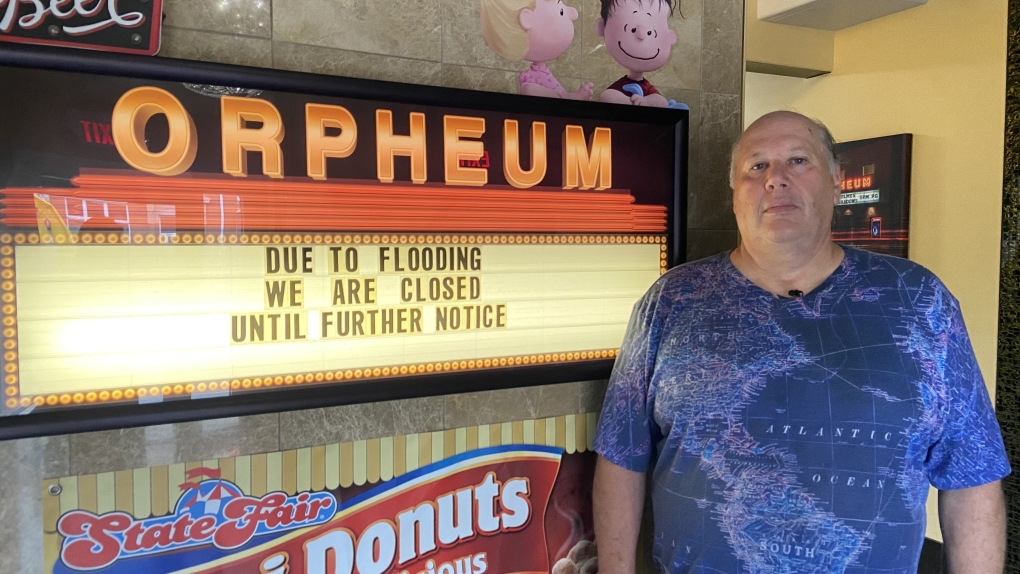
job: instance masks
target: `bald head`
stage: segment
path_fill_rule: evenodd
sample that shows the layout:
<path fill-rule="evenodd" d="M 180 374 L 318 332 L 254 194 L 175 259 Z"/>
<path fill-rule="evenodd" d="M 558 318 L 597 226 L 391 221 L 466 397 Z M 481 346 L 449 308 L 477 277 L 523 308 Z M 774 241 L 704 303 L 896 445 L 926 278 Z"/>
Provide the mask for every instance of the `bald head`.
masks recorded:
<path fill-rule="evenodd" d="M 731 150 L 729 177 L 730 188 L 733 188 L 735 183 L 737 159 L 740 153 L 741 145 L 747 136 L 763 131 L 767 131 L 778 125 L 793 123 L 798 123 L 804 126 L 815 138 L 826 153 L 829 172 L 835 177 L 839 177 L 840 168 L 836 155 L 834 138 L 828 128 L 820 122 L 798 113 L 790 111 L 775 111 L 764 115 L 753 122 L 744 131 L 735 143 Z"/>

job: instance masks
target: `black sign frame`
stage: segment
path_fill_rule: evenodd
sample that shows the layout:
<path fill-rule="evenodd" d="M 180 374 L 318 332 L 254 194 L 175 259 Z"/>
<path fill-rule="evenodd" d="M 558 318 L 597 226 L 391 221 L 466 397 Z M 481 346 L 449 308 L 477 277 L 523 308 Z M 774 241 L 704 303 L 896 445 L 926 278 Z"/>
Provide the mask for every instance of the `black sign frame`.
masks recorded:
<path fill-rule="evenodd" d="M 451 107 L 472 111 L 549 115 L 582 120 L 606 120 L 669 126 L 674 132 L 672 202 L 668 207 L 668 267 L 683 262 L 686 250 L 687 175 L 689 112 L 511 95 L 216 64 L 118 54 L 97 54 L 51 47 L 0 45 L 0 71 L 5 67 L 77 72 L 138 79 L 240 87 L 314 95 L 366 99 L 378 102 L 392 102 Z M 72 410 L 40 412 L 0 417 L 0 440 L 161 424 L 429 396 L 604 379 L 609 377 L 614 362 L 611 358 L 551 364 L 388 377 L 319 386 L 290 387 L 195 400 L 171 400 L 147 404 L 83 405 Z"/>

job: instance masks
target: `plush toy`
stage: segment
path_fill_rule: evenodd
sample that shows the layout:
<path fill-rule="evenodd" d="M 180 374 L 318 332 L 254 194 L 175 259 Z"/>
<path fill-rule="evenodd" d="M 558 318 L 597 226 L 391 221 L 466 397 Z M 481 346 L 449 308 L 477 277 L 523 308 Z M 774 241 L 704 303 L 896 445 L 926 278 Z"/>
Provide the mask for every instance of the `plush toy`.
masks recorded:
<path fill-rule="evenodd" d="M 481 21 L 483 35 L 488 46 L 506 59 L 514 61 L 530 61 L 530 67 L 519 75 L 520 94 L 581 100 L 589 100 L 593 94 L 591 82 L 585 82 L 575 92 L 568 92 L 553 75 L 546 63 L 564 53 L 574 38 L 573 22 L 579 17 L 576 9 L 566 5 L 560 0 L 481 0 Z"/>
<path fill-rule="evenodd" d="M 596 22 L 595 33 L 604 38 L 607 52 L 626 70 L 626 74 L 602 92 L 599 98 L 603 102 L 662 107 L 674 107 L 643 75 L 661 68 L 668 60 L 672 46 L 676 41 L 676 33 L 668 26 L 668 18 L 673 12 L 672 0 L 601 0 L 601 16 Z"/>

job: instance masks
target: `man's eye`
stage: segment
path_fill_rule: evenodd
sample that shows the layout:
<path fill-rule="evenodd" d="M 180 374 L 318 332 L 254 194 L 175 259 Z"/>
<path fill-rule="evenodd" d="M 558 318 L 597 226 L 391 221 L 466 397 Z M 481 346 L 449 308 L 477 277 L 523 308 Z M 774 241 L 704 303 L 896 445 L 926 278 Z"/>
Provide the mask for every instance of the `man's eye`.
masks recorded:
<path fill-rule="evenodd" d="M 796 157 L 798 158 L 794 158 L 791 160 L 793 164 L 799 165 L 807 163 L 807 162 L 806 158 Z"/>
<path fill-rule="evenodd" d="M 765 164 L 761 163 L 757 163 L 752 165 L 751 166 L 750 168 L 752 171 L 764 169 L 765 168 Z"/>
<path fill-rule="evenodd" d="M 560 15 L 563 16 L 564 14 L 564 9 L 561 8 L 560 11 Z"/>

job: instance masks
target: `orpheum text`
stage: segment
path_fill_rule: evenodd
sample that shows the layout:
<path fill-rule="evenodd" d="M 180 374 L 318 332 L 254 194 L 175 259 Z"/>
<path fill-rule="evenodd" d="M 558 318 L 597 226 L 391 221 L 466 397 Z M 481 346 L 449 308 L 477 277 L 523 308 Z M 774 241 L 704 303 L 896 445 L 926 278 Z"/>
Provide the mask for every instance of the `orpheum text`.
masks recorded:
<path fill-rule="evenodd" d="M 179 99 L 164 89 L 142 85 L 123 94 L 114 107 L 111 123 L 114 143 L 122 159 L 136 169 L 165 177 L 188 172 L 198 154 L 197 126 Z M 257 153 L 261 158 L 262 175 L 277 179 L 285 177 L 283 143 L 293 126 L 285 126 L 281 112 L 268 100 L 252 97 L 221 96 L 220 101 L 220 132 L 222 172 L 237 177 L 248 177 L 248 152 Z M 428 179 L 428 155 L 438 142 L 428 142 L 426 113 L 408 112 L 406 133 L 396 133 L 393 110 L 375 109 L 374 133 L 376 174 L 379 183 L 394 183 L 396 158 L 409 162 L 411 184 L 424 184 Z M 609 127 L 596 127 L 586 134 L 583 126 L 567 124 L 555 137 L 563 144 L 555 147 L 563 156 L 553 160 L 562 165 L 562 189 L 603 190 L 612 187 L 612 135 Z M 327 160 L 349 158 L 358 147 L 361 127 L 346 107 L 309 102 L 305 104 L 304 140 L 305 174 L 315 180 L 327 180 Z M 488 153 L 481 138 L 489 128 L 484 117 L 442 115 L 443 182 L 447 185 L 487 186 L 489 171 L 477 161 Z M 547 124 L 542 121 L 532 121 L 528 135 L 523 133 L 517 119 L 504 119 L 501 131 L 503 176 L 509 185 L 526 190 L 542 183 L 548 171 Z M 148 149 L 144 128 L 157 115 L 165 116 L 169 129 L 169 141 L 161 151 Z M 530 150 L 530 157 L 521 158 L 521 150 Z M 340 171 L 335 161 L 330 168 Z"/>

